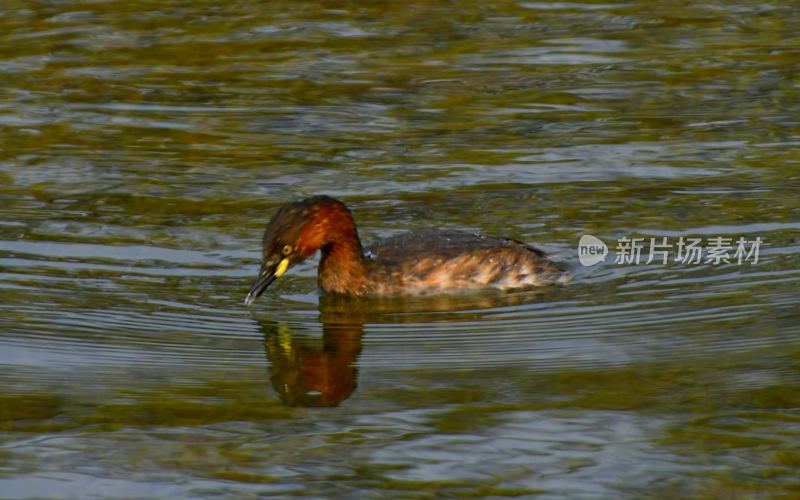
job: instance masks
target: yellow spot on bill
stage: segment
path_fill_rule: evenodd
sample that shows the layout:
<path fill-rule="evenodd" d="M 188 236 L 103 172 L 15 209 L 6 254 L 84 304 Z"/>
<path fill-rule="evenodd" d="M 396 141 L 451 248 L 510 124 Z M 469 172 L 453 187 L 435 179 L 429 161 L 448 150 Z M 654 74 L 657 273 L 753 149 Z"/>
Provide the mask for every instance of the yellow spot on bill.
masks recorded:
<path fill-rule="evenodd" d="M 280 277 L 285 273 L 288 268 L 289 264 L 289 260 L 285 258 L 281 260 L 281 261 L 278 265 L 275 271 L 274 275 L 279 278 Z"/>

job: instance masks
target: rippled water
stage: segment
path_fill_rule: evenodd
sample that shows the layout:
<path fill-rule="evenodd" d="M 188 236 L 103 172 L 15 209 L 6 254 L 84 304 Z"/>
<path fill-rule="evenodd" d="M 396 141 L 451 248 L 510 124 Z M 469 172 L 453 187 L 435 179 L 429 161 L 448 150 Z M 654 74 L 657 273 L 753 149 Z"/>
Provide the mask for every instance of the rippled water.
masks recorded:
<path fill-rule="evenodd" d="M 792 2 L 657 3 L 507 2 L 134 2 L 115 0 L 77 3 L 10 0 L 0 14 L 0 497 L 135 497 L 299 495 L 534 495 L 558 497 L 789 497 L 800 493 L 800 104 L 800 19 Z M 339 197 L 353 209 L 364 241 L 425 226 L 478 230 L 534 242 L 573 268 L 574 280 L 567 286 L 502 294 L 354 301 L 318 296 L 313 261 L 299 266 L 248 310 L 241 304 L 258 267 L 261 230 L 278 205 L 319 192 Z M 757 264 L 614 264 L 614 242 L 623 237 L 763 238 Z M 588 233 L 612 245 L 607 263 L 585 268 L 578 264 L 577 241 Z"/>

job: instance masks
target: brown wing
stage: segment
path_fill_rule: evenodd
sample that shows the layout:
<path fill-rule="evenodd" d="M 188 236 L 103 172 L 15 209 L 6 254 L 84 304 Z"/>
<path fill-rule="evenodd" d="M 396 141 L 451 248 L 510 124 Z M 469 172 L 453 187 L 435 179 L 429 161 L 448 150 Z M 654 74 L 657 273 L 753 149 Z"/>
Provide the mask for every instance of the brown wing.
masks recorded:
<path fill-rule="evenodd" d="M 370 271 L 376 279 L 376 286 L 381 293 L 394 293 L 398 291 L 433 291 L 479 289 L 487 287 L 514 288 L 552 283 L 562 275 L 561 268 L 545 257 L 543 252 L 533 247 L 511 239 L 492 237 L 479 234 L 447 230 L 449 231 L 423 231 L 403 234 L 380 241 L 366 251 L 371 262 Z"/>
<path fill-rule="evenodd" d="M 526 253 L 530 252 L 537 257 L 544 257 L 544 252 L 524 243 L 508 238 L 487 236 L 482 234 L 451 230 L 423 230 L 414 232 L 405 233 L 378 241 L 366 249 L 366 253 L 371 259 L 396 263 L 424 258 L 438 258 L 447 259 L 454 258 L 468 251 L 486 249 L 512 248 Z"/>

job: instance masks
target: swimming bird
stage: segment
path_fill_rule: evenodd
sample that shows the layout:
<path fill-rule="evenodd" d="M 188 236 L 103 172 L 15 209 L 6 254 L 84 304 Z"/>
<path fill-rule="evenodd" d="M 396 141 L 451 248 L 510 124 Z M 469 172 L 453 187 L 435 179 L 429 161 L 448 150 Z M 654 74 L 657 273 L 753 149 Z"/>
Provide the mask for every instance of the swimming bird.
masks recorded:
<path fill-rule="evenodd" d="M 282 206 L 268 223 L 263 238 L 263 250 L 260 271 L 245 300 L 248 306 L 272 284 L 293 266 L 321 251 L 318 273 L 318 286 L 326 293 L 356 296 L 380 296 L 462 292 L 490 288 L 511 289 L 565 282 L 569 275 L 537 248 L 513 239 L 453 230 L 424 230 L 402 234 L 381 240 L 366 248 L 362 246 L 353 216 L 343 202 L 328 196 L 315 196 Z"/>

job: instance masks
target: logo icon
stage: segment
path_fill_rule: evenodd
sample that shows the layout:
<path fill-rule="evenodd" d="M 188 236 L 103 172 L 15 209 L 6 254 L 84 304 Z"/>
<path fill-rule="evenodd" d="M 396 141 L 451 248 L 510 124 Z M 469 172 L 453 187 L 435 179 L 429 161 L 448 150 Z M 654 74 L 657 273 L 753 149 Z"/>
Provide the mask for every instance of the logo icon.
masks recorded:
<path fill-rule="evenodd" d="M 608 253 L 608 247 L 602 240 L 592 235 L 584 235 L 579 239 L 578 251 L 578 255 L 581 265 L 588 267 L 604 261 Z"/>

